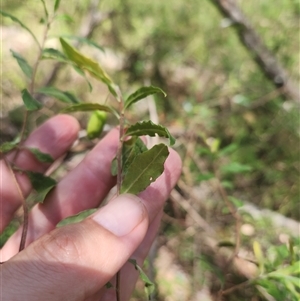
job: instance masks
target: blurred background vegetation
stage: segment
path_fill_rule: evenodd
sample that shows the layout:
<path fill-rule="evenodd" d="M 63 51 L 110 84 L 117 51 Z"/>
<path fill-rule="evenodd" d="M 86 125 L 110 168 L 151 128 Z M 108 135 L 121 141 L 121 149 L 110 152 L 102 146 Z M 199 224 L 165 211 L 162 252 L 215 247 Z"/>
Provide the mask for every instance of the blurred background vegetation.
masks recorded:
<path fill-rule="evenodd" d="M 175 148 L 181 155 L 184 165 L 182 176 L 167 205 L 160 234 L 146 265 L 158 285 L 158 290 L 153 300 L 252 300 L 299 300 L 299 283 L 288 282 L 284 275 L 295 276 L 294 264 L 299 258 L 299 221 L 300 217 L 299 198 L 299 99 L 292 98 L 267 78 L 249 50 L 240 42 L 238 26 L 218 10 L 218 1 L 210 0 L 196 1 L 86 0 L 62 1 L 58 17 L 51 28 L 47 47 L 59 48 L 57 37 L 66 35 L 85 37 L 101 46 L 102 51 L 77 39 L 71 39 L 82 52 L 98 61 L 127 94 L 140 86 L 152 84 L 165 90 L 168 95 L 166 99 L 162 98 L 149 99 L 132 110 L 132 118 L 157 118 L 160 123 L 166 125 L 177 140 Z M 273 1 L 269 0 L 235 1 L 265 45 L 287 72 L 299 91 L 299 29 L 300 5 L 298 0 Z M 2 41 L 1 60 L 2 69 L 1 92 L 1 142 L 12 140 L 19 133 L 24 111 L 19 91 L 27 85 L 25 79 L 9 49 L 19 52 L 31 63 L 36 59 L 37 48 L 29 34 L 8 18 L 1 18 Z M 105 102 L 108 95 L 106 88 L 97 83 L 91 93 L 85 80 L 66 66 L 43 60 L 38 72 L 37 87 L 52 85 L 75 93 L 81 101 Z M 40 0 L 11 0 L 2 2 L 2 9 L 23 21 L 41 41 L 43 31 L 43 7 Z M 58 113 L 63 106 L 52 99 L 41 97 L 46 107 L 29 122 L 31 127 Z M 132 300 L 143 300 L 142 284 L 138 284 L 136 295 Z M 80 123 L 85 128 L 88 114 L 78 115 Z M 84 142 L 80 152 L 87 151 L 97 140 L 89 143 Z M 50 0 L 45 2 L 50 9 L 54 4 Z M 11 232 L 12 226 L 5 231 L 6 238 Z M 281 270 L 281 276 L 270 274 Z M 281 269 L 292 267 L 287 273 Z M 79 154 L 74 150 L 71 157 Z M 113 120 L 107 123 L 113 127 Z"/>

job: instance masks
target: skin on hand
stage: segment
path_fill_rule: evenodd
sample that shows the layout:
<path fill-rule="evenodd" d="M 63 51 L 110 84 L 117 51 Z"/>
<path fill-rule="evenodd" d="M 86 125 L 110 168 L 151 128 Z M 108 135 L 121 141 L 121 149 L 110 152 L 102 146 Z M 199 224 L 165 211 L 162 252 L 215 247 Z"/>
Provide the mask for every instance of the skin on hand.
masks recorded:
<path fill-rule="evenodd" d="M 141 265 L 150 248 L 159 227 L 163 205 L 180 176 L 181 168 L 181 161 L 177 153 L 170 148 L 170 154 L 165 163 L 165 171 L 160 177 L 138 196 L 122 195 L 114 199 L 91 216 L 79 223 L 60 228 L 55 228 L 57 223 L 64 218 L 86 209 L 98 207 L 115 183 L 115 178 L 110 175 L 110 164 L 116 152 L 118 143 L 118 130 L 111 130 L 76 168 L 63 178 L 49 195 L 43 204 L 36 205 L 29 214 L 29 224 L 26 247 L 23 251 L 17 254 L 20 240 L 20 229 L 9 239 L 1 251 L 0 261 L 8 261 L 1 265 L 0 278 L 2 289 L 1 301 L 21 300 L 75 300 L 98 301 L 115 300 L 115 289 L 105 289 L 106 282 L 114 283 L 115 274 L 121 269 L 121 301 L 129 300 L 138 276 L 133 266 L 127 263 L 128 258 L 135 258 Z M 79 127 L 75 119 L 66 115 L 59 115 L 49 120 L 29 136 L 26 142 L 26 146 L 35 147 L 55 158 L 61 156 L 72 144 L 76 138 Z M 4 197 L 0 198 L 1 218 L 0 231 L 4 229 L 21 203 L 8 168 L 1 161 L 0 165 L 3 180 L 0 191 Z M 21 151 L 16 162 L 19 167 L 41 172 L 45 171 L 49 166 L 38 162 L 28 151 Z M 31 185 L 25 175 L 17 174 L 17 178 L 25 196 L 30 193 Z"/>

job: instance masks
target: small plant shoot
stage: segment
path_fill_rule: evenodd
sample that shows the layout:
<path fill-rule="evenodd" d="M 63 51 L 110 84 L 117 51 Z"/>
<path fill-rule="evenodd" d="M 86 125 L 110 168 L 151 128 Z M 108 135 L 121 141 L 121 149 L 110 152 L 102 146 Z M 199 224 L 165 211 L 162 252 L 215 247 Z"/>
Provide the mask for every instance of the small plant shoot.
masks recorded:
<path fill-rule="evenodd" d="M 45 32 L 41 42 L 23 22 L 6 12 L 0 11 L 3 17 L 9 18 L 29 33 L 38 46 L 38 50 L 35 61 L 32 66 L 27 61 L 25 57 L 13 50 L 11 51 L 27 81 L 27 87 L 20 92 L 26 111 L 20 136 L 15 141 L 3 143 L 0 147 L 0 154 L 12 172 L 22 172 L 26 174 L 31 182 L 33 188 L 36 192 L 35 197 L 35 202 L 43 202 L 49 193 L 57 184 L 53 178 L 34 171 L 16 169 L 14 163 L 20 151 L 29 151 L 37 161 L 50 165 L 55 160 L 48 154 L 43 152 L 37 148 L 26 148 L 23 144 L 27 134 L 28 122 L 28 115 L 43 109 L 43 104 L 36 95 L 45 95 L 56 100 L 67 106 L 61 111 L 65 113 L 84 112 L 91 112 L 86 130 L 88 139 L 98 138 L 101 134 L 107 119 L 107 114 L 111 114 L 118 120 L 119 136 L 119 143 L 117 153 L 111 164 L 111 174 L 117 178 L 117 194 L 128 193 L 137 194 L 143 191 L 164 172 L 164 164 L 169 154 L 168 147 L 164 144 L 158 144 L 148 149 L 141 139 L 140 136 L 160 136 L 169 140 L 170 145 L 175 144 L 175 139 L 165 127 L 148 120 L 142 120 L 132 125 L 126 118 L 127 111 L 134 104 L 150 95 L 159 93 L 166 97 L 166 92 L 157 87 L 151 86 L 141 87 L 124 99 L 121 90 L 101 66 L 98 62 L 88 57 L 65 40 L 68 39 L 80 41 L 97 48 L 103 50 L 99 45 L 92 41 L 80 37 L 63 35 L 58 38 L 62 49 L 46 48 L 45 45 L 52 22 L 56 19 L 60 1 L 56 0 L 51 11 L 47 9 L 46 3 L 42 0 L 44 15 L 41 22 L 45 27 Z M 41 60 L 51 60 L 71 66 L 77 73 L 84 77 L 88 84 L 90 93 L 93 88 L 89 80 L 89 76 L 106 85 L 116 103 L 111 106 L 97 103 L 88 103 L 81 100 L 70 91 L 65 91 L 52 86 L 37 86 L 36 81 L 37 73 Z M 28 224 L 28 212 L 26 200 L 22 195 L 24 214 L 24 226 L 20 246 L 20 250 L 24 249 Z M 134 260 L 130 260 L 138 271 L 145 284 L 147 295 L 151 294 L 154 288 L 153 284 Z M 120 273 L 117 274 L 116 297 L 119 301 L 121 296 L 120 285 Z M 3 155 L 8 152 L 14 150 L 13 160 L 9 163 Z"/>

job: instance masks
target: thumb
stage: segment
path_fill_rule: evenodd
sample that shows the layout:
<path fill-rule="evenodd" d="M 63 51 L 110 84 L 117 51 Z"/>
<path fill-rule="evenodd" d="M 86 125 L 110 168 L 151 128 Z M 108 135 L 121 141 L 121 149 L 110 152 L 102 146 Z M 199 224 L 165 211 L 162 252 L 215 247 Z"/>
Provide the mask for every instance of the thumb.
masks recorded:
<path fill-rule="evenodd" d="M 139 198 L 132 195 L 120 195 L 87 219 L 79 223 L 56 229 L 33 243 L 10 260 L 1 265 L 2 291 L 2 300 L 41 300 L 41 295 L 43 300 L 83 300 L 93 295 L 112 278 L 128 259 L 142 241 L 148 228 L 148 216 L 147 211 Z"/>

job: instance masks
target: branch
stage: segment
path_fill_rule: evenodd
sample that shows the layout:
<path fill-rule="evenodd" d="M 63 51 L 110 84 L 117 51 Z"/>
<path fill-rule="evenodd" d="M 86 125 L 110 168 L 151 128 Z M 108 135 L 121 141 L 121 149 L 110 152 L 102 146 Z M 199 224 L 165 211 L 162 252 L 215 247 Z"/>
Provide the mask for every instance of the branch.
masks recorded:
<path fill-rule="evenodd" d="M 238 6 L 236 4 L 234 0 L 211 0 L 212 2 L 224 16 L 228 18 L 236 25 L 235 28 L 241 41 L 248 51 L 254 55 L 255 60 L 260 68 L 264 73 L 273 83 L 278 88 L 283 88 L 282 93 L 296 102 L 300 103 L 300 91 L 296 84 L 290 78 L 287 71 L 283 68 L 272 53 L 268 49 Z"/>

